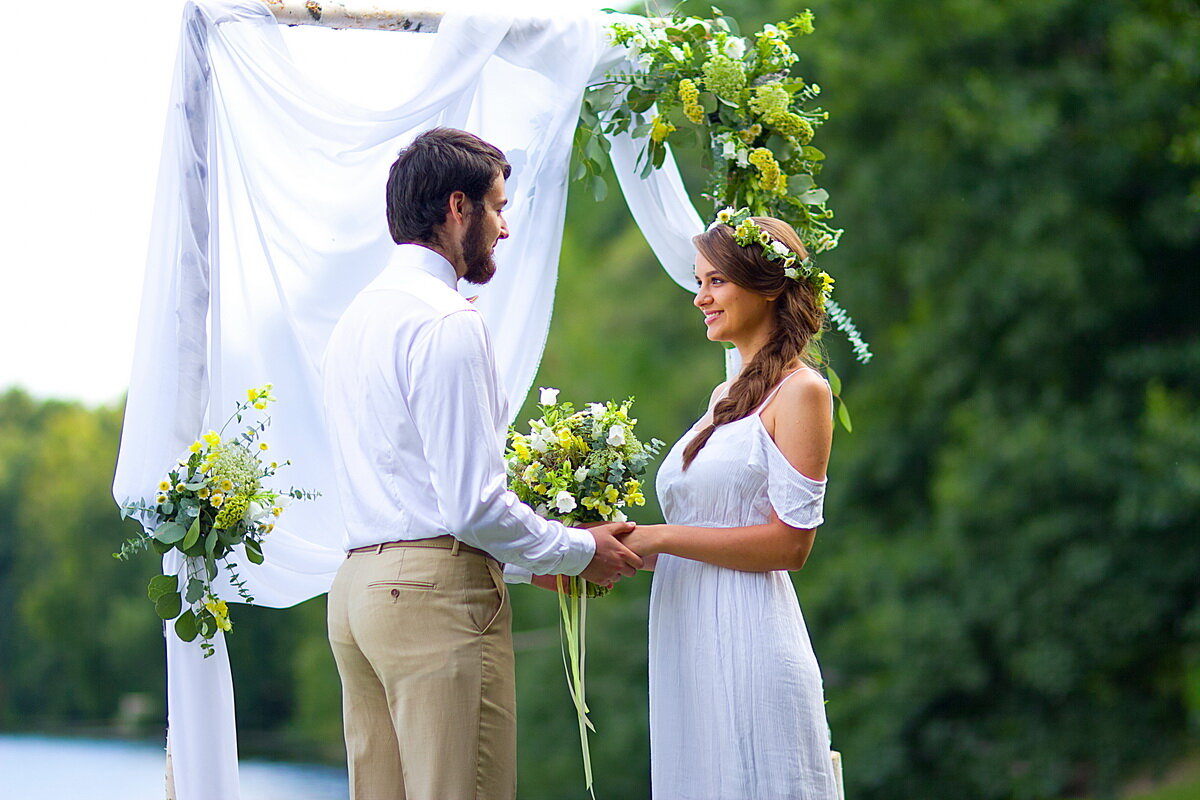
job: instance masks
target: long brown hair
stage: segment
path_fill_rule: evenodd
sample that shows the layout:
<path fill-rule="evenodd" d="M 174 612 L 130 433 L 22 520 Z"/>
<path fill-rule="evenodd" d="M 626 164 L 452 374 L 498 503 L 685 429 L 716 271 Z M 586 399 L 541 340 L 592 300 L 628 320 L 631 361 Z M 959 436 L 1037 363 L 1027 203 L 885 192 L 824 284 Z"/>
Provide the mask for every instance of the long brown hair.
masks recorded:
<path fill-rule="evenodd" d="M 719 426 L 744 418 L 755 411 L 789 368 L 799 363 L 811 363 L 810 346 L 824 323 L 824 312 L 810 283 L 785 277 L 782 263 L 767 260 L 758 244 L 742 247 L 734 240 L 732 227 L 719 225 L 692 238 L 697 250 L 731 282 L 745 289 L 774 299 L 774 328 L 767 342 L 744 368 L 725 396 L 713 408 L 713 422 L 699 432 L 684 449 L 683 466 L 685 471 Z M 770 217 L 753 217 L 754 222 L 774 239 L 786 245 L 802 260 L 809 254 L 794 230 L 788 223 Z"/>

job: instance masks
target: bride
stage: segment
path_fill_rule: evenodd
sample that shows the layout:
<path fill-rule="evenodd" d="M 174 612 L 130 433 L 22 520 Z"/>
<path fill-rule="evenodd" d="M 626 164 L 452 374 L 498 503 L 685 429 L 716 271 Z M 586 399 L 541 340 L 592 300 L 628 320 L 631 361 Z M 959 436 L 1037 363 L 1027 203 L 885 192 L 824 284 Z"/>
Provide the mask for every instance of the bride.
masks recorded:
<path fill-rule="evenodd" d="M 640 526 L 623 540 L 655 570 L 651 589 L 649 666 L 652 797 L 659 800 L 836 800 L 820 672 L 788 572 L 804 566 L 820 524 L 832 433 L 832 398 L 827 384 L 805 357 L 824 320 L 824 303 L 833 281 L 813 265 L 795 230 L 781 220 L 725 211 L 708 231 L 696 237 L 697 307 L 703 312 L 709 340 L 732 342 L 745 365 L 734 381 L 716 386 L 705 416 L 674 445 L 658 472 L 657 491 L 667 524 Z"/>

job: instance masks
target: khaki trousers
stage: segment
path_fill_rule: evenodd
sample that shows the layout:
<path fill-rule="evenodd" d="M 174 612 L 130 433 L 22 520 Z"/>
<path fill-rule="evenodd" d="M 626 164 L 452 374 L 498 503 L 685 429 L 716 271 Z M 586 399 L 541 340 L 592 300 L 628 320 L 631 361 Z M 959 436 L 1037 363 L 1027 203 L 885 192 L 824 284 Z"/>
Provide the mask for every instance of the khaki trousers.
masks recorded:
<path fill-rule="evenodd" d="M 436 540 L 349 556 L 339 570 L 329 593 L 328 614 L 329 637 L 342 683 L 344 725 L 352 800 L 514 800 L 516 792 L 515 682 L 511 630 L 511 610 L 499 563 L 488 556 L 449 548 L 448 541 Z"/>

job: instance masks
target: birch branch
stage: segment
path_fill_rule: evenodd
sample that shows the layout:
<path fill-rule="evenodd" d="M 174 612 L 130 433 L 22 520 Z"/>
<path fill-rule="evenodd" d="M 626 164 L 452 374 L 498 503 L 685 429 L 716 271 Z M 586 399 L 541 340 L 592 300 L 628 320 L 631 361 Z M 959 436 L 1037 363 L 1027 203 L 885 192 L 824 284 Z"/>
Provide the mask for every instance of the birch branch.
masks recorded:
<path fill-rule="evenodd" d="M 335 0 L 263 0 L 280 24 L 293 25 L 314 25 L 338 29 L 353 28 L 411 32 L 435 33 L 444 14 L 439 11 L 422 11 L 381 8 L 373 4 L 358 2 L 339 2 Z"/>

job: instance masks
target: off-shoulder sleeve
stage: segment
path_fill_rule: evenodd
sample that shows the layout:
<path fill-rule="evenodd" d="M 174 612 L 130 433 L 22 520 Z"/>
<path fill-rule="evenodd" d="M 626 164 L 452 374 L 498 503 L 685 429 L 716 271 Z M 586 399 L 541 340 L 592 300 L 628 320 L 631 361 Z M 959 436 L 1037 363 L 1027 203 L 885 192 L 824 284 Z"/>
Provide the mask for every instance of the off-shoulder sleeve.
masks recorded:
<path fill-rule="evenodd" d="M 767 481 L 768 497 L 775 512 L 782 521 L 795 528 L 814 529 L 823 523 L 823 505 L 827 479 L 819 481 L 804 475 L 795 469 L 770 438 L 764 434 L 763 446 L 767 453 Z"/>

